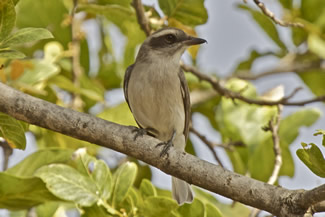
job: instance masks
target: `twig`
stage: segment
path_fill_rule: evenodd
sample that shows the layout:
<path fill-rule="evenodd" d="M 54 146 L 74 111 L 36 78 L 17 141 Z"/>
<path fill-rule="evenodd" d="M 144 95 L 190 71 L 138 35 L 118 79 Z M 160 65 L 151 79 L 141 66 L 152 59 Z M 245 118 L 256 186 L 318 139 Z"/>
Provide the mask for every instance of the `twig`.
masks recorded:
<path fill-rule="evenodd" d="M 267 8 L 266 8 L 265 4 L 261 2 L 258 0 L 253 0 L 256 5 L 260 8 L 263 13 L 274 21 L 275 23 L 284 27 L 290 27 L 288 26 L 297 27 L 303 28 L 305 26 L 301 23 L 293 22 L 287 22 L 282 20 L 275 17 L 274 13 Z"/>
<path fill-rule="evenodd" d="M 212 153 L 216 161 L 218 162 L 220 166 L 224 167 L 223 164 L 217 154 L 214 148 L 216 146 L 223 146 L 218 144 L 218 145 L 211 142 L 203 135 L 201 134 L 196 130 L 192 127 L 190 127 L 190 131 L 195 134 L 198 138 L 200 138 L 201 141 L 205 143 Z"/>
<path fill-rule="evenodd" d="M 223 167 L 224 167 L 220 159 L 217 155 L 216 150 L 215 152 L 214 147 L 219 147 L 232 151 L 233 149 L 233 147 L 244 147 L 246 146 L 243 142 L 239 141 L 231 142 L 224 144 L 215 143 L 208 140 L 205 136 L 200 133 L 195 129 L 192 127 L 190 127 L 190 131 L 196 135 L 200 140 L 206 144 L 211 151 L 216 161 Z"/>
<path fill-rule="evenodd" d="M 247 103 L 250 104 L 262 105 L 267 106 L 283 105 L 292 106 L 304 106 L 304 105 L 316 102 L 324 102 L 325 100 L 325 95 L 320 96 L 312 98 L 312 99 L 293 102 L 289 102 L 289 99 L 293 97 L 297 92 L 300 88 L 296 88 L 290 95 L 281 99 L 275 101 L 271 100 L 253 99 L 242 96 L 240 93 L 232 91 L 226 88 L 221 85 L 220 81 L 210 76 L 203 74 L 193 67 L 183 64 L 181 65 L 184 71 L 190 72 L 195 75 L 200 79 L 209 82 L 216 91 L 221 95 L 227 98 L 229 98 L 233 100 L 237 99 Z"/>
<path fill-rule="evenodd" d="M 145 15 L 144 8 L 142 4 L 141 0 L 133 0 L 133 2 L 132 4 L 136 11 L 137 19 L 140 26 L 143 31 L 145 32 L 146 36 L 149 36 L 151 33 L 151 29 L 149 25 L 148 21 Z"/>
<path fill-rule="evenodd" d="M 75 18 L 75 14 L 78 4 L 78 0 L 73 0 L 73 7 L 71 11 L 70 18 L 71 16 L 71 31 L 72 39 L 71 44 L 72 64 L 72 69 L 73 81 L 74 85 L 78 88 L 80 87 L 80 78 L 82 75 L 82 69 L 80 63 L 80 25 L 79 21 Z M 82 106 L 83 102 L 80 97 L 80 94 L 75 93 L 74 95 L 73 93 L 72 107 L 76 109 L 80 109 Z"/>
<path fill-rule="evenodd" d="M 278 104 L 278 111 L 276 116 L 269 121 L 268 126 L 263 130 L 272 132 L 273 148 L 275 156 L 274 167 L 271 175 L 267 183 L 271 185 L 275 185 L 274 184 L 278 178 L 279 173 L 282 165 L 282 159 L 280 143 L 280 139 L 278 133 L 280 123 L 280 119 L 282 111 L 282 106 Z M 250 213 L 250 217 L 256 217 L 260 213 L 259 209 L 254 208 Z"/>
<path fill-rule="evenodd" d="M 282 157 L 281 152 L 280 141 L 278 133 L 280 122 L 280 118 L 282 111 L 282 107 L 283 106 L 279 105 L 277 114 L 275 118 L 275 120 L 270 120 L 269 123 L 269 131 L 272 133 L 273 147 L 274 152 L 275 156 L 274 168 L 272 174 L 269 179 L 267 183 L 273 185 L 276 181 L 278 178 L 279 173 L 282 165 Z"/>
<path fill-rule="evenodd" d="M 7 141 L 0 137 L 0 147 L 2 147 L 3 151 L 3 157 L 4 155 L 3 162 L 3 171 L 7 170 L 10 156 L 12 155 L 13 151 L 13 150 L 9 145 Z"/>

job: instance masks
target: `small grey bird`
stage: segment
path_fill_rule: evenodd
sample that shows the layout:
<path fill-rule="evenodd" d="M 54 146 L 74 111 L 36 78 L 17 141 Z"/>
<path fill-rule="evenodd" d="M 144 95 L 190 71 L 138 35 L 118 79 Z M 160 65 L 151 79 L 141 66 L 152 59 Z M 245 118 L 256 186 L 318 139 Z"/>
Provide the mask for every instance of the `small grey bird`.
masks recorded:
<path fill-rule="evenodd" d="M 156 146 L 164 146 L 160 156 L 168 154 L 168 150 L 173 144 L 175 148 L 184 151 L 189 132 L 190 112 L 190 99 L 188 86 L 183 72 L 180 66 L 180 60 L 182 55 L 189 46 L 203 43 L 207 40 L 190 36 L 181 30 L 176 28 L 163 28 L 150 35 L 143 43 L 139 51 L 134 64 L 128 67 L 125 74 L 124 83 L 124 92 L 125 98 L 134 117 L 140 128 L 135 136 L 147 134 L 164 141 Z M 174 199 L 180 204 L 193 202 L 193 194 L 189 184 L 182 180 L 172 177 L 172 194 Z"/>

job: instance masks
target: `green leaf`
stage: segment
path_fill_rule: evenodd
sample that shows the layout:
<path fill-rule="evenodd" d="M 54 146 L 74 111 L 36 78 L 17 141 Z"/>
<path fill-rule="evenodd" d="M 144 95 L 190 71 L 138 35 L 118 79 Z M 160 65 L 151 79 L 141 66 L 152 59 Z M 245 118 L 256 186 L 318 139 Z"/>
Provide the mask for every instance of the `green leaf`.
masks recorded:
<path fill-rule="evenodd" d="M 249 7 L 245 5 L 241 4 L 240 4 L 237 6 L 241 9 L 243 9 L 249 11 L 254 19 L 257 23 L 264 31 L 282 50 L 286 50 L 286 46 L 285 45 L 280 38 L 276 26 L 275 28 L 275 24 L 266 16 L 260 12 Z"/>
<path fill-rule="evenodd" d="M 20 0 L 13 0 L 14 5 L 16 5 L 19 1 Z"/>
<path fill-rule="evenodd" d="M 137 125 L 131 112 L 126 102 L 124 102 L 116 106 L 105 109 L 104 111 L 97 115 L 97 117 L 116 123 L 123 125 L 136 126 L 138 126 Z"/>
<path fill-rule="evenodd" d="M 44 60 L 38 60 L 34 60 L 26 61 L 26 63 L 29 63 L 30 67 L 26 67 L 24 72 L 23 75 L 18 78 L 17 81 L 20 82 L 24 84 L 33 85 L 39 82 L 45 81 L 59 73 L 59 67 L 54 64 L 48 62 Z"/>
<path fill-rule="evenodd" d="M 25 54 L 19 51 L 14 50 L 10 49 L 0 49 L 0 58 L 11 59 L 21 59 L 25 57 Z"/>
<path fill-rule="evenodd" d="M 27 209 L 50 200 L 59 200 L 55 196 L 50 193 L 41 179 L 37 178 L 19 178 L 6 173 L 0 173 L 0 196 L 1 194 L 0 201 L 0 209 L 8 209 L 12 210 Z"/>
<path fill-rule="evenodd" d="M 250 70 L 254 62 L 257 58 L 261 57 L 261 53 L 257 52 L 259 51 L 253 50 L 252 50 L 249 57 L 245 60 L 239 63 L 237 66 L 235 71 L 242 70 Z"/>
<path fill-rule="evenodd" d="M 121 24 L 127 22 L 134 22 L 135 24 L 136 20 L 135 11 L 134 12 L 133 8 L 121 6 L 122 5 L 114 4 L 101 5 L 93 4 L 79 4 L 78 9 L 79 11 L 83 11 L 94 14 L 99 15 L 105 15 L 106 18 L 111 21 L 115 24 L 120 27 L 123 33 L 127 33 L 127 28 L 126 26 L 122 26 Z"/>
<path fill-rule="evenodd" d="M 316 133 L 314 133 L 314 136 L 320 135 L 324 135 L 325 137 L 325 130 L 319 129 L 319 131 L 318 129 Z"/>
<path fill-rule="evenodd" d="M 96 160 L 94 163 L 94 168 L 91 175 L 97 186 L 98 191 L 100 196 L 103 201 L 105 201 L 111 196 L 112 188 L 112 176 L 110 171 L 108 167 L 104 161 L 100 160 Z"/>
<path fill-rule="evenodd" d="M 3 40 L 9 36 L 15 25 L 16 18 L 16 14 L 14 4 L 12 0 L 1 0 L 0 3 L 0 45 Z"/>
<path fill-rule="evenodd" d="M 219 125 L 219 129 L 222 136 L 223 142 L 237 141 L 241 141 L 249 147 L 247 148 L 239 147 L 235 147 L 233 151 L 228 151 L 227 153 L 233 164 L 235 172 L 243 174 L 246 172 L 246 168 L 250 159 L 248 156 L 252 155 L 257 147 L 265 143 L 266 140 L 270 138 L 271 135 L 266 132 L 262 129 L 268 122 L 276 113 L 276 107 L 250 105 L 240 101 L 235 102 L 230 99 L 223 98 L 216 111 L 216 120 Z M 227 83 L 227 87 L 235 91 L 245 90 L 241 93 L 248 98 L 256 98 L 256 91 L 253 85 L 244 81 L 234 79 L 236 80 L 231 80 Z"/>
<path fill-rule="evenodd" d="M 316 96 L 320 96 L 325 94 L 325 89 L 324 85 L 325 81 L 325 70 L 317 69 L 314 70 L 306 71 L 302 73 L 299 73 L 299 76 L 308 87 Z"/>
<path fill-rule="evenodd" d="M 113 217 L 113 215 L 108 214 L 105 209 L 101 206 L 99 206 L 95 204 L 96 205 L 94 205 L 90 207 L 83 207 L 84 213 L 80 216 L 83 217 Z"/>
<path fill-rule="evenodd" d="M 293 178 L 294 172 L 294 164 L 292 156 L 289 147 L 295 140 L 299 134 L 299 129 L 303 126 L 310 126 L 317 121 L 320 116 L 320 112 L 316 109 L 305 109 L 291 114 L 285 118 L 280 122 L 279 131 L 280 145 L 282 152 L 282 158 L 283 162 L 279 174 L 280 176 L 285 175 Z M 259 180 L 267 181 L 272 173 L 274 165 L 274 159 L 273 142 L 270 137 L 260 145 L 259 145 L 253 154 L 250 154 L 249 163 L 250 172 L 252 177 Z M 269 132 L 267 133 L 270 135 L 272 134 Z"/>
<path fill-rule="evenodd" d="M 73 160 L 69 165 L 78 170 L 82 175 L 86 176 L 91 177 L 91 174 L 90 169 L 91 165 L 89 164 L 94 164 L 94 163 L 96 160 L 96 158 L 88 154 L 86 148 L 78 148 L 72 155 L 72 160 Z"/>
<path fill-rule="evenodd" d="M 17 8 L 19 12 L 19 16 L 17 16 L 17 27 L 20 29 L 28 27 L 43 28 L 49 28 L 55 39 L 55 40 L 61 43 L 66 49 L 71 40 L 71 29 L 64 24 L 64 20 L 69 13 L 62 0 L 58 1 L 39 1 L 35 2 L 35 0 L 24 0 L 19 2 Z M 46 41 L 39 43 L 28 51 L 30 56 L 35 50 L 44 48 Z"/>
<path fill-rule="evenodd" d="M 279 1 L 284 8 L 288 9 L 292 9 L 293 1 L 294 0 L 279 0 Z"/>
<path fill-rule="evenodd" d="M 253 49 L 248 57 L 244 60 L 239 63 L 234 71 L 235 72 L 241 71 L 242 70 L 246 71 L 247 70 L 249 71 L 252 67 L 255 61 L 256 60 L 261 57 L 266 57 L 264 56 L 272 55 L 276 56 L 278 54 L 270 52 L 265 52 L 263 53 L 258 51 L 254 49 Z"/>
<path fill-rule="evenodd" d="M 140 186 L 140 185 L 144 179 L 151 180 L 152 176 L 152 172 L 150 166 L 148 164 L 144 164 L 140 162 L 139 161 L 139 160 L 129 157 L 128 160 L 132 162 L 136 163 L 137 167 L 137 175 L 135 181 L 133 185 L 134 187 L 139 188 Z"/>
<path fill-rule="evenodd" d="M 308 146 L 306 143 L 302 143 L 303 149 L 298 149 L 296 153 L 300 160 L 303 161 L 306 166 L 315 174 L 320 177 L 325 178 L 325 160 L 323 155 L 319 148 L 315 145 L 316 144 L 310 143 Z"/>
<path fill-rule="evenodd" d="M 325 130 L 322 130 L 321 129 L 317 130 L 317 131 L 314 135 L 314 136 L 321 135 L 323 136 L 322 144 L 325 148 Z"/>
<path fill-rule="evenodd" d="M 309 127 L 317 121 L 321 115 L 321 111 L 315 108 L 310 108 L 312 109 L 303 109 L 291 114 L 282 120 L 279 127 L 279 135 L 281 139 L 281 145 L 284 147 L 288 147 L 291 143 L 295 141 L 299 134 L 299 129 L 303 126 Z"/>
<path fill-rule="evenodd" d="M 37 216 L 42 217 L 53 217 L 55 213 L 59 207 L 59 203 L 57 202 L 46 202 L 48 203 L 44 203 L 36 207 L 36 212 Z"/>
<path fill-rule="evenodd" d="M 19 121 L 7 115 L 0 112 L 0 136 L 4 138 L 7 141 L 11 148 L 16 148 L 24 150 L 26 147 L 26 141 L 25 132 L 24 128 Z"/>
<path fill-rule="evenodd" d="M 51 77 L 50 81 L 49 79 L 50 84 L 53 84 L 59 87 L 64 90 L 74 93 L 81 94 L 81 95 L 93 100 L 97 102 L 99 102 L 103 101 L 103 92 L 100 87 L 94 83 L 92 83 L 92 87 L 90 87 L 90 89 L 83 88 L 79 88 L 74 85 L 73 82 L 66 77 L 62 75 L 56 75 L 58 76 Z M 81 79 L 84 83 L 84 79 L 82 78 Z"/>
<path fill-rule="evenodd" d="M 183 216 L 190 217 L 200 217 L 205 216 L 205 207 L 203 203 L 200 200 L 196 199 L 195 198 L 191 204 L 184 204 L 176 210 Z"/>
<path fill-rule="evenodd" d="M 223 217 L 223 216 L 220 210 L 216 207 L 209 203 L 207 203 L 206 205 L 205 203 L 206 217 Z"/>
<path fill-rule="evenodd" d="M 129 191 L 133 184 L 135 180 L 137 171 L 137 168 L 135 163 L 126 162 L 118 168 L 118 169 L 114 174 L 113 178 L 114 182 L 113 194 L 112 197 L 112 206 L 115 207 L 119 205 L 127 196 Z"/>
<path fill-rule="evenodd" d="M 301 44 L 307 40 L 308 33 L 307 35 L 307 33 L 304 29 L 300 28 L 292 28 L 291 31 L 293 43 L 297 46 L 301 45 Z"/>
<path fill-rule="evenodd" d="M 143 179 L 140 185 L 140 188 L 139 189 L 142 196 L 144 198 L 151 196 L 157 196 L 157 192 L 155 188 L 152 183 L 148 180 L 147 179 Z"/>
<path fill-rule="evenodd" d="M 320 118 L 321 112 L 317 109 L 303 109 L 288 116 L 281 121 L 279 128 L 280 145 L 282 149 L 282 155 L 283 163 L 280 171 L 280 175 L 287 175 L 291 177 L 294 175 L 294 164 L 291 153 L 289 149 L 289 145 L 295 141 L 299 134 L 299 129 L 304 126 L 308 127 L 312 125 Z"/>
<path fill-rule="evenodd" d="M 209 193 L 205 190 L 198 187 L 193 186 L 192 189 L 194 190 L 195 194 L 195 198 L 197 198 L 205 204 L 209 203 L 215 205 L 219 204 L 219 202 L 213 195 Z"/>
<path fill-rule="evenodd" d="M 64 200 L 72 201 L 80 205 L 89 207 L 98 201 L 99 197 L 97 194 L 97 190 L 96 185 L 90 178 L 82 175 L 76 170 L 66 165 L 60 164 L 53 164 L 41 167 L 40 169 L 36 171 L 35 175 L 41 178 L 45 183 L 50 192 L 51 192 L 58 197 Z"/>
<path fill-rule="evenodd" d="M 49 148 L 47 149 L 41 149 L 30 155 L 20 162 L 13 167 L 6 170 L 6 173 L 17 176 L 24 177 L 29 177 L 33 176 L 35 171 L 41 167 L 47 165 L 55 163 L 65 163 L 69 161 L 73 152 L 74 151 L 70 149 L 54 148 Z"/>
<path fill-rule="evenodd" d="M 19 30 L 5 39 L 2 43 L 2 46 L 4 46 L 8 47 L 21 44 L 35 41 L 45 39 L 53 38 L 53 36 L 47 29 L 39 28 L 24 28 Z"/>
<path fill-rule="evenodd" d="M 311 22 L 312 22 L 316 21 L 319 16 L 323 13 L 324 13 L 325 7 L 324 1 L 322 0 L 301 0 L 301 14 L 303 18 Z"/>
<path fill-rule="evenodd" d="M 157 196 L 159 197 L 148 197 L 144 202 L 143 209 L 139 209 L 140 213 L 146 217 L 158 217 L 156 216 L 163 217 L 176 217 L 176 216 L 173 212 L 178 206 L 176 202 L 176 201 L 173 200 L 168 198 Z"/>
<path fill-rule="evenodd" d="M 315 34 L 310 34 L 308 37 L 308 45 L 310 50 L 314 53 L 318 55 L 319 57 L 324 59 L 325 57 L 325 40 L 322 39 L 322 38 Z"/>
<path fill-rule="evenodd" d="M 161 9 L 168 18 L 172 18 L 177 20 L 184 24 L 185 25 L 194 26 L 203 24 L 207 22 L 208 16 L 207 11 L 204 6 L 204 0 L 159 0 L 159 5 Z"/>

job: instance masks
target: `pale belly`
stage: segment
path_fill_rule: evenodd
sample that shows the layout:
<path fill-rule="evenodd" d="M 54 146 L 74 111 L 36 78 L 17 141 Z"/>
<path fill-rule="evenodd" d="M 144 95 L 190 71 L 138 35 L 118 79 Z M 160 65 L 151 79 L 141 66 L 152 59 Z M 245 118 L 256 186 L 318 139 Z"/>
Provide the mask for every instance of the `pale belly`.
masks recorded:
<path fill-rule="evenodd" d="M 131 109 L 136 120 L 144 128 L 154 128 L 153 134 L 159 139 L 163 141 L 170 139 L 174 131 L 179 135 L 183 134 L 185 119 L 184 108 L 179 79 L 177 73 L 173 74 L 159 73 L 148 75 L 140 73 L 135 76 L 135 74 L 131 74 L 132 77 L 129 82 L 128 91 L 128 98 Z M 156 130 L 159 133 L 155 133 Z"/>

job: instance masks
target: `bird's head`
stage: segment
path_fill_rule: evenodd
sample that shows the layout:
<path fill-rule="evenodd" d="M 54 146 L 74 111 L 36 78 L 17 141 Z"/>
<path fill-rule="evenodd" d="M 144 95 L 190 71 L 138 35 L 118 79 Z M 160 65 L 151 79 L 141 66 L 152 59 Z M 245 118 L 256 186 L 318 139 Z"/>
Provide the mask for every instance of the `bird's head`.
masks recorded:
<path fill-rule="evenodd" d="M 162 58 L 172 58 L 178 61 L 187 48 L 192 45 L 196 45 L 201 44 L 207 41 L 204 39 L 198 38 L 188 35 L 183 31 L 176 28 L 168 28 L 164 28 L 159 30 L 155 32 L 146 39 L 142 45 L 139 52 L 138 57 L 148 58 L 155 56 Z"/>

